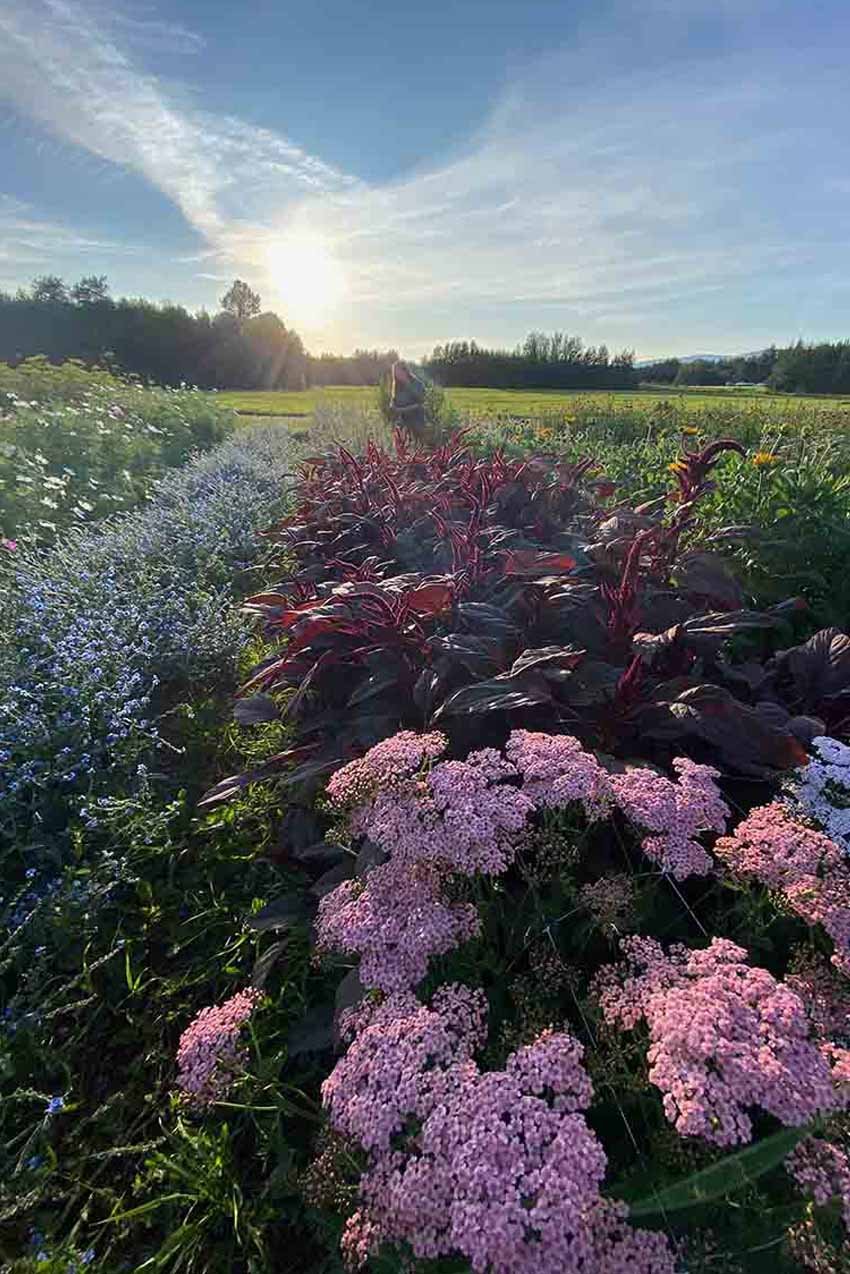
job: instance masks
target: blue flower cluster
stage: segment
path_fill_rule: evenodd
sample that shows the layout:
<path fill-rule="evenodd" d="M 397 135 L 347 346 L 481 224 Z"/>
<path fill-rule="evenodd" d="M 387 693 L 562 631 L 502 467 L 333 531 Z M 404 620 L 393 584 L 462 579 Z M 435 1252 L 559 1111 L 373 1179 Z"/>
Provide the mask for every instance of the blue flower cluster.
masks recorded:
<path fill-rule="evenodd" d="M 22 551 L 7 579 L 9 587 L 0 604 L 0 836 L 28 856 L 40 845 L 39 865 L 60 866 L 66 851 L 64 832 L 72 815 L 89 827 L 97 826 L 99 809 L 115 793 L 128 791 L 167 744 L 161 716 L 171 691 L 204 684 L 223 670 L 231 670 L 248 633 L 245 624 L 231 605 L 234 575 L 254 555 L 256 533 L 279 509 L 292 459 L 292 444 L 284 429 L 263 426 L 245 430 L 161 482 L 151 505 L 99 529 L 74 532 L 48 552 Z"/>

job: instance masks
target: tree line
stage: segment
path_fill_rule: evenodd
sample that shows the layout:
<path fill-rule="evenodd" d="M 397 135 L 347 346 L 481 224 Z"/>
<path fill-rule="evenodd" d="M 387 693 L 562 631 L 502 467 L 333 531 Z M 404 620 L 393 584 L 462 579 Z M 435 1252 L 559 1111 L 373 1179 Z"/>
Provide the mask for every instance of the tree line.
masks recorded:
<path fill-rule="evenodd" d="M 642 382 L 684 386 L 724 386 L 740 384 L 765 385 L 768 389 L 780 392 L 836 394 L 850 393 L 850 341 L 827 342 L 812 344 L 800 341 L 782 349 L 774 346 L 760 352 L 728 358 L 682 362 L 676 358 L 664 359 L 639 368 L 638 373 Z"/>
<path fill-rule="evenodd" d="M 158 304 L 139 298 L 112 298 L 106 276 L 88 276 L 69 287 L 61 278 L 47 274 L 13 295 L 0 292 L 0 361 L 16 363 L 33 354 L 44 354 L 54 362 L 70 358 L 100 364 L 168 387 L 188 383 L 203 388 L 302 389 L 314 384 L 376 384 L 398 357 L 397 352 L 360 350 L 349 356 L 324 354 L 317 357 L 308 354 L 299 335 L 271 311 L 263 311 L 260 295 L 241 280 L 236 280 L 221 299 L 219 313 L 190 312 L 180 305 Z"/>
<path fill-rule="evenodd" d="M 56 361 L 73 358 L 110 367 L 162 385 L 194 384 L 202 388 L 302 389 L 312 385 L 374 385 L 382 381 L 399 356 L 396 350 L 356 350 L 353 355 L 309 354 L 299 335 L 274 312 L 263 309 L 260 295 L 238 278 L 222 297 L 218 313 L 190 312 L 178 304 L 157 304 L 141 298 L 112 298 L 106 276 L 85 276 L 70 287 L 58 276 L 44 275 L 14 295 L 0 292 L 0 361 L 13 363 L 37 353 Z M 642 383 L 686 386 L 752 383 L 783 392 L 850 394 L 850 341 L 803 343 L 725 359 L 684 361 L 671 357 L 636 369 L 632 349 L 611 354 L 606 345 L 586 346 L 578 336 L 533 331 L 514 349 L 490 349 L 466 340 L 437 345 L 422 367 L 438 385 L 528 389 L 631 389 Z"/>
<path fill-rule="evenodd" d="M 437 346 L 423 365 L 427 374 L 440 384 L 449 387 L 465 386 L 528 389 L 586 388 L 603 389 L 633 388 L 639 381 L 634 366 L 634 351 L 626 350 L 611 354 L 606 346 L 585 346 L 580 338 L 557 332 L 550 335 L 540 332 L 531 332 L 522 343 L 513 349 L 487 349 L 472 341 L 456 341 Z"/>

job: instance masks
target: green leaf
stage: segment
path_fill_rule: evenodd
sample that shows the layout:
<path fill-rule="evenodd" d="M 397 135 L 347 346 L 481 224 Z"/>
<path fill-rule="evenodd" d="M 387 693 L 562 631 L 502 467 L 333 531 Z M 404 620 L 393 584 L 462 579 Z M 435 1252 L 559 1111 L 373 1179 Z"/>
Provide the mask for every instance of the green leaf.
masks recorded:
<path fill-rule="evenodd" d="M 676 1183 L 647 1195 L 628 1205 L 630 1216 L 637 1217 L 669 1212 L 706 1203 L 742 1189 L 783 1160 L 810 1131 L 808 1127 L 784 1129 L 739 1152 L 728 1155 L 718 1162 Z"/>
<path fill-rule="evenodd" d="M 257 912 L 246 917 L 248 925 L 255 930 L 277 930 L 291 928 L 312 920 L 315 906 L 305 895 L 292 893 L 273 900 Z"/>

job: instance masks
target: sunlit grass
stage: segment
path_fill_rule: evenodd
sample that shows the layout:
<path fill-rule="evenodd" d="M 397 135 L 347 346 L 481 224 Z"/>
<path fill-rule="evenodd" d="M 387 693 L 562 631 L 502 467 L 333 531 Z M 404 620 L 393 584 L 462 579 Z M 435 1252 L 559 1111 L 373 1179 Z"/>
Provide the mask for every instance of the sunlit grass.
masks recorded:
<path fill-rule="evenodd" d="M 647 411 L 662 404 L 695 412 L 753 412 L 778 420 L 803 412 L 809 417 L 827 412 L 850 412 L 850 398 L 773 394 L 762 390 L 706 389 L 678 389 L 587 392 L 566 390 L 539 391 L 475 388 L 456 388 L 446 391 L 449 402 L 463 416 L 474 418 L 485 416 L 540 416 L 558 412 L 604 408 L 613 413 L 634 409 Z M 217 401 L 243 414 L 297 418 L 311 415 L 318 404 L 341 404 L 367 407 L 374 403 L 376 392 L 372 386 L 319 387 L 302 391 L 222 391 L 216 394 Z"/>

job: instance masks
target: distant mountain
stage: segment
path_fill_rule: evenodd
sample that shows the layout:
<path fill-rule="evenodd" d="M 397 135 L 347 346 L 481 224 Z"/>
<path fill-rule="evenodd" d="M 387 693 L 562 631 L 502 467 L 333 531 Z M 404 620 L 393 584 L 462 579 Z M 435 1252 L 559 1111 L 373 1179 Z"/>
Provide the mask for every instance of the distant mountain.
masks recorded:
<path fill-rule="evenodd" d="M 711 353 L 701 354 L 695 354 L 684 356 L 678 355 L 660 356 L 649 359 L 636 360 L 635 364 L 637 368 L 649 366 L 655 363 L 665 361 L 669 358 L 677 358 L 680 363 L 688 364 L 696 362 L 720 362 L 739 357 L 744 358 L 756 357 L 765 351 L 760 350 L 739 354 L 715 354 Z"/>

